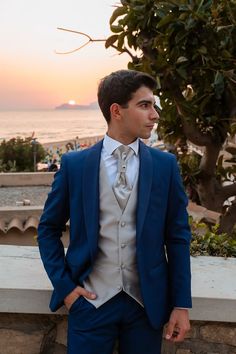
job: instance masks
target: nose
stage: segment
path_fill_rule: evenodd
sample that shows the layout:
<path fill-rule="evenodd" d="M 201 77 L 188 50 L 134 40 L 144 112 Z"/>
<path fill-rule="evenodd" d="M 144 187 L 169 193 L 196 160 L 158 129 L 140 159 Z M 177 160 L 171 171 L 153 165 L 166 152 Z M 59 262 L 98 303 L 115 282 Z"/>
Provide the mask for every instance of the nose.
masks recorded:
<path fill-rule="evenodd" d="M 151 114 L 150 115 L 150 119 L 153 120 L 158 120 L 160 117 L 158 112 L 156 108 L 154 107 L 156 106 L 152 106 Z"/>

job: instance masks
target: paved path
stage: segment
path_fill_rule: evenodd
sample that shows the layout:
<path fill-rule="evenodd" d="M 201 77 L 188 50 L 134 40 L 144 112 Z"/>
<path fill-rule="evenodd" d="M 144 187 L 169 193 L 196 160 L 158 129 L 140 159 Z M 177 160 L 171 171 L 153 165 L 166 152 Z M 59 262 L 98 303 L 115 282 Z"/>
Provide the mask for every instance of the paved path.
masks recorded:
<path fill-rule="evenodd" d="M 17 201 L 21 202 L 25 199 L 30 200 L 30 205 L 36 206 L 40 206 L 45 204 L 44 203 L 51 188 L 52 187 L 46 186 L 30 186 L 26 187 L 4 187 L 0 188 L 0 207 L 12 206 L 16 206 Z"/>

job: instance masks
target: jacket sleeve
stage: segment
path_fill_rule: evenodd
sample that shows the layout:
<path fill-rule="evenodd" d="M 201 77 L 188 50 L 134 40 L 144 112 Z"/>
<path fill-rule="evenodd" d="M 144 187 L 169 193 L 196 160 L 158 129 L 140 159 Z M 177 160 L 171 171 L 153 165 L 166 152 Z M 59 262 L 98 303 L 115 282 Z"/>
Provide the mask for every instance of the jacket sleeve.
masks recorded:
<path fill-rule="evenodd" d="M 63 155 L 60 169 L 55 175 L 51 190 L 46 201 L 44 209 L 38 228 L 38 241 L 41 258 L 48 276 L 51 281 L 59 301 L 63 302 L 64 298 L 77 286 L 72 280 L 66 266 L 64 248 L 61 239 L 62 233 L 65 229 L 66 223 L 69 218 L 69 187 L 68 187 L 66 163 L 67 163 L 66 155 Z"/>
<path fill-rule="evenodd" d="M 192 307 L 191 296 L 191 282 L 190 259 L 190 249 L 191 233 L 188 220 L 187 206 L 188 202 L 187 196 L 186 196 L 179 170 L 175 156 L 173 154 L 172 167 L 172 172 L 168 200 L 166 227 L 166 248 L 168 261 L 171 298 L 173 307 L 177 307 L 188 308 Z"/>

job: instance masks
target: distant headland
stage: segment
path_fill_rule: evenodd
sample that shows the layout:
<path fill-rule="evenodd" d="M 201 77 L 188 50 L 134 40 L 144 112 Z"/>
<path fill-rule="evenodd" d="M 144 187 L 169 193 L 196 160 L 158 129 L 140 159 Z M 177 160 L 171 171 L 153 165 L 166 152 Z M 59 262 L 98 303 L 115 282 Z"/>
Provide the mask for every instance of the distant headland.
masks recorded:
<path fill-rule="evenodd" d="M 98 104 L 97 102 L 93 102 L 87 105 L 81 105 L 73 103 L 74 104 L 68 103 L 64 103 L 59 106 L 55 107 L 56 110 L 90 110 L 94 109 L 95 110 L 99 108 Z"/>

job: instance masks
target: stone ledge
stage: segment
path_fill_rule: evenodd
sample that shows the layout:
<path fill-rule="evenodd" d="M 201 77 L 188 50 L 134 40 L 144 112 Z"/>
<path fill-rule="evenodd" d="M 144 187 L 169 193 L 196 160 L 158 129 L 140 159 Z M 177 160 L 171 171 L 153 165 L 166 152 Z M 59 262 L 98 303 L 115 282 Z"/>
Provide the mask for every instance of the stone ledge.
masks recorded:
<path fill-rule="evenodd" d="M 54 176 L 55 172 L 16 172 L 14 173 L 0 173 L 0 187 L 10 187 L 15 186 L 13 187 L 22 186 L 50 186 L 52 183 Z"/>
<path fill-rule="evenodd" d="M 1 266 L 0 271 L 0 312 L 5 313 L 51 314 L 48 305 L 52 288 L 44 270 L 42 265 L 37 247 L 27 246 L 20 246 L 0 245 L 0 262 Z M 236 272 L 236 258 L 232 258 L 224 259 L 220 257 L 192 257 L 191 261 L 192 265 L 192 280 L 193 308 L 190 312 L 190 317 L 192 320 L 205 321 L 235 322 L 236 316 L 236 284 L 234 280 Z M 56 314 L 66 314 L 65 309 L 60 309 Z"/>

